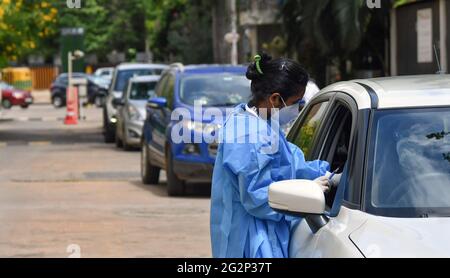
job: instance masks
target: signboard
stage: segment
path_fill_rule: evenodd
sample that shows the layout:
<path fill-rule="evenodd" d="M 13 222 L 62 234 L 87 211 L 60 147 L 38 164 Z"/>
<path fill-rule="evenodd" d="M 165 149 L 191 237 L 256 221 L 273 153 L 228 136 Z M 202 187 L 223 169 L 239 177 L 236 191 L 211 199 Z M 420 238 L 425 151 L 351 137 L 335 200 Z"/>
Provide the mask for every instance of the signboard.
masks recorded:
<path fill-rule="evenodd" d="M 426 9 L 419 9 L 417 12 L 417 59 L 418 63 L 429 63 L 433 62 L 433 53 L 432 38 L 433 40 L 432 31 L 432 11 L 431 7 Z"/>

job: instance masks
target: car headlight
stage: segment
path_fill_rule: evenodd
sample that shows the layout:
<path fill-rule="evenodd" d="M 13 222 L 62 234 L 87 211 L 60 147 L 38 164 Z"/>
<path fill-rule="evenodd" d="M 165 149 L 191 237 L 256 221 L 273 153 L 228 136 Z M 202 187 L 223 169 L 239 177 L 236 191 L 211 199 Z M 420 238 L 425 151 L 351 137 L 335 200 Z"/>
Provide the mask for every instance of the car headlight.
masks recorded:
<path fill-rule="evenodd" d="M 128 108 L 128 113 L 131 120 L 135 120 L 138 121 L 142 120 L 142 118 L 140 114 L 138 109 L 135 107 L 131 105 L 129 105 Z"/>
<path fill-rule="evenodd" d="M 193 121 L 183 121 L 183 127 L 189 129 L 187 130 L 192 130 L 198 133 L 213 134 L 213 132 L 217 131 L 221 126 L 220 124 L 210 123 L 204 123 Z"/>

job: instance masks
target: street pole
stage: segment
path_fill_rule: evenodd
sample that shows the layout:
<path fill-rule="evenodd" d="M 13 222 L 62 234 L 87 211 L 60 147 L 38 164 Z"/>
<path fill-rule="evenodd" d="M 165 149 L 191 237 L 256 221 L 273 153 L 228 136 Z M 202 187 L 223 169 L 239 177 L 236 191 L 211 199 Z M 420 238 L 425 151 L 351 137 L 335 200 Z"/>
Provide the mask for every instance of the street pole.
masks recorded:
<path fill-rule="evenodd" d="M 72 53 L 70 50 L 68 53 L 68 82 L 69 96 L 72 91 L 71 87 L 72 85 Z"/>
<path fill-rule="evenodd" d="M 231 33 L 233 34 L 237 34 L 237 19 L 236 4 L 236 0 L 231 0 Z M 238 63 L 238 51 L 237 46 L 238 40 L 235 38 L 232 43 L 231 52 L 231 64 L 233 65 L 237 65 Z"/>

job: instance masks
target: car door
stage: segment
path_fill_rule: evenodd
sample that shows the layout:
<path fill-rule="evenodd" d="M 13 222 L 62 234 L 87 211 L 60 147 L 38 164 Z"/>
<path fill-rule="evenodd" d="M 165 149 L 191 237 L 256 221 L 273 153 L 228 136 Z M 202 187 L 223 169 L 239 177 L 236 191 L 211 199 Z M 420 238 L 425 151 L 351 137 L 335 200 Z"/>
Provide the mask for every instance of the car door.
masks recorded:
<path fill-rule="evenodd" d="M 349 234 L 365 222 L 365 216 L 358 208 L 358 203 L 351 207 L 351 202 L 343 204 L 344 195 L 348 192 L 355 191 L 354 187 L 360 190 L 361 183 L 356 182 L 352 177 L 357 175 L 354 170 L 357 163 L 364 163 L 356 160 L 355 154 L 357 142 L 363 140 L 357 136 L 364 137 L 364 132 L 358 123 L 358 119 L 364 118 L 359 111 L 355 102 L 350 96 L 338 91 L 335 96 L 329 100 L 326 114 L 322 119 L 318 130 L 314 131 L 315 137 L 310 141 L 304 141 L 311 135 L 310 126 L 315 126 L 314 119 L 319 119 L 317 115 L 322 109 L 316 109 L 316 116 L 307 116 L 305 122 L 301 124 L 296 133 L 291 135 L 294 144 L 302 148 L 306 148 L 306 153 L 308 160 L 320 159 L 330 162 L 330 169 L 342 174 L 341 181 L 338 187 L 326 194 L 326 206 L 329 222 L 314 234 L 306 221 L 302 221 L 293 233 L 290 248 L 290 256 L 295 257 L 357 257 L 362 255 L 349 239 Z M 310 113 L 314 113 L 315 107 L 321 103 L 310 106 Z"/>
<path fill-rule="evenodd" d="M 148 122 L 150 126 L 151 135 L 151 139 L 149 142 L 149 150 L 155 155 L 155 159 L 159 160 L 160 164 L 164 164 L 165 149 L 166 141 L 166 128 L 169 123 L 170 119 L 170 114 L 173 108 L 172 105 L 173 105 L 169 100 L 173 94 L 175 82 L 175 77 L 172 73 L 168 72 L 161 78 L 156 88 L 155 93 L 157 97 L 165 98 L 167 101 L 167 107 L 161 108 L 155 108 L 147 107 Z"/>

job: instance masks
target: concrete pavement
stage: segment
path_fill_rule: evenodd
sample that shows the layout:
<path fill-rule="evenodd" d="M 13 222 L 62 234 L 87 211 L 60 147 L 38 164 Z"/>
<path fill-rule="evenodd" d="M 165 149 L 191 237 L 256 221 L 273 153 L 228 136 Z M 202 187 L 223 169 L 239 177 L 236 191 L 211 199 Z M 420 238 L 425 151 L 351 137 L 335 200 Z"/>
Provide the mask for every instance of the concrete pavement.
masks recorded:
<path fill-rule="evenodd" d="M 209 237 L 209 203 L 210 185 L 193 184 L 188 187 L 189 195 L 183 198 L 171 198 L 167 196 L 164 173 L 159 185 L 145 186 L 141 184 L 139 174 L 139 152 L 124 152 L 102 142 L 101 129 L 101 109 L 91 107 L 86 110 L 87 120 L 76 126 L 65 126 L 61 123 L 65 113 L 65 109 L 55 109 L 49 105 L 32 105 L 27 111 L 17 107 L 3 112 L 0 121 L 0 224 L 0 257 L 110 257 L 211 257 Z"/>

